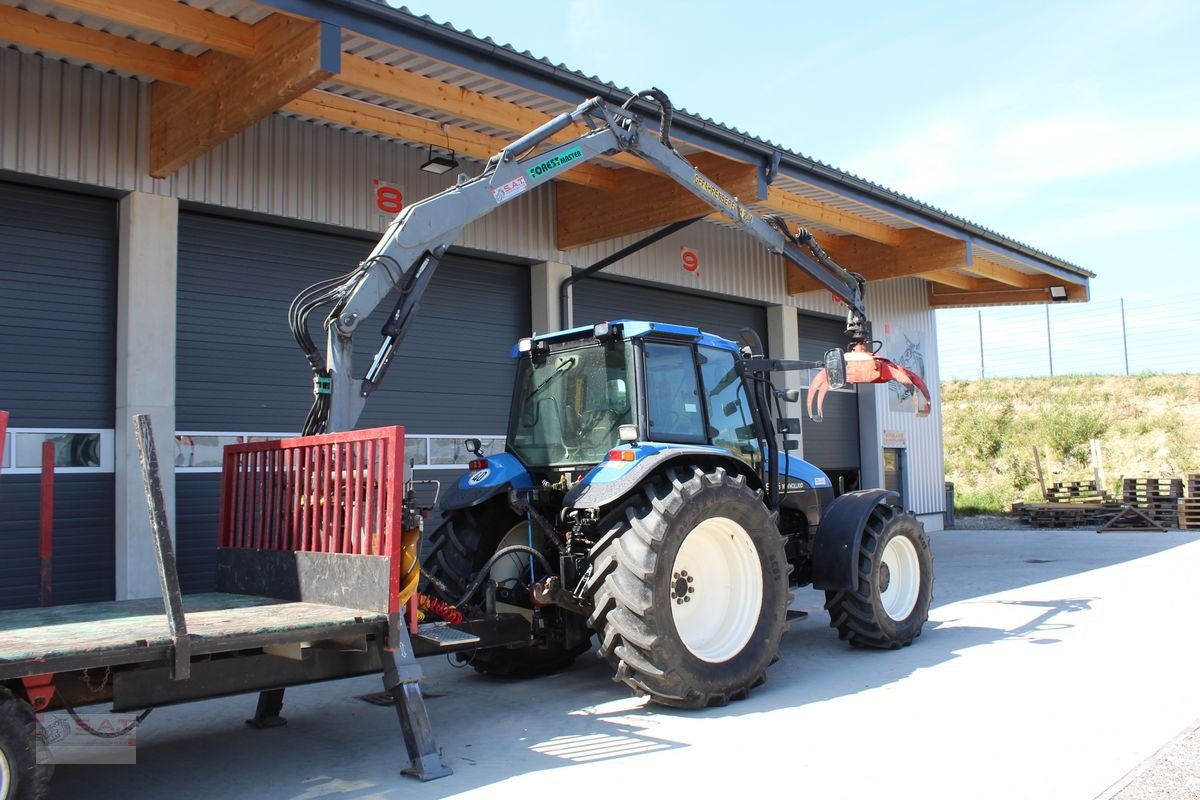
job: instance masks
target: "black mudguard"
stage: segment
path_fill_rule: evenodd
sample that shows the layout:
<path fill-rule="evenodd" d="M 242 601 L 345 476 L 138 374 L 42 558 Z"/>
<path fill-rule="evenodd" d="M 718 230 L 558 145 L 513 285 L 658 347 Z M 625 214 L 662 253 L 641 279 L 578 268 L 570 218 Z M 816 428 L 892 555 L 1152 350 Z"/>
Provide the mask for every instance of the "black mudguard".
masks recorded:
<path fill-rule="evenodd" d="M 456 483 L 449 487 L 438 500 L 437 509 L 445 512 L 478 506 L 496 496 L 507 493 L 511 487 L 511 483 L 505 483 L 500 485 L 476 488 L 460 488 Z"/>
<path fill-rule="evenodd" d="M 673 448 L 641 458 L 634 467 L 615 481 L 602 483 L 581 483 L 570 489 L 564 498 L 563 508 L 604 508 L 624 498 L 639 487 L 652 474 L 659 471 L 668 464 L 676 462 L 707 464 L 720 461 L 732 472 L 745 474 L 754 488 L 761 488 L 761 481 L 744 462 L 717 453 L 711 448 Z"/>
<path fill-rule="evenodd" d="M 881 489 L 872 489 L 846 493 L 836 498 L 825 511 L 814 539 L 812 553 L 812 586 L 817 589 L 836 591 L 857 589 L 857 572 L 863 529 L 873 509 L 878 505 L 896 505 L 900 499 L 897 492 Z"/>

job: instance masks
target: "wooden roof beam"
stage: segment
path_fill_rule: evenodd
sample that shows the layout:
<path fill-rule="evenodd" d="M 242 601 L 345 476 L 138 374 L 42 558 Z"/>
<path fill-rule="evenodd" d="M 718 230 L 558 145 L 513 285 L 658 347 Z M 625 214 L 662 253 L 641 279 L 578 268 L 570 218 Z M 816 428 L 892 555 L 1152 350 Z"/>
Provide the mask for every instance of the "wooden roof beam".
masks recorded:
<path fill-rule="evenodd" d="M 917 277 L 932 273 L 943 276 L 943 280 L 956 280 L 954 270 L 967 267 L 971 258 L 970 246 L 966 241 L 946 237 L 920 229 L 897 230 L 899 241 L 895 247 L 855 236 L 817 236 L 817 240 L 838 265 L 849 271 L 861 274 L 869 281 L 879 281 L 907 277 Z M 822 288 L 820 284 L 797 268 L 787 270 L 786 281 L 789 294 L 797 294 Z M 961 276 L 960 283 L 971 278 Z"/>
<path fill-rule="evenodd" d="M 888 245 L 898 245 L 902 242 L 903 232 L 883 224 L 862 218 L 810 199 L 783 190 L 776 187 L 769 187 L 763 204 L 775 211 L 786 213 L 872 241 Z"/>
<path fill-rule="evenodd" d="M 998 286 L 993 283 L 963 274 L 954 270 L 940 270 L 931 272 L 920 273 L 915 276 L 931 282 L 967 291 L 979 289 L 989 285 Z"/>
<path fill-rule="evenodd" d="M 972 264 L 965 267 L 966 270 L 975 274 L 1015 288 L 1037 288 L 1041 286 L 1045 276 L 1025 273 L 1017 270 L 980 257 L 975 257 Z"/>
<path fill-rule="evenodd" d="M 196 87 L 202 81 L 200 62 L 195 57 L 51 18 L 10 6 L 0 4 L 0 41 L 6 41 L 62 57 L 80 60 L 170 83 Z"/>
<path fill-rule="evenodd" d="M 201 86 L 185 87 L 155 83 L 151 90 L 149 173 L 164 178 L 321 83 L 340 70 L 341 32 L 335 25 L 274 14 L 255 25 L 255 54 L 247 60 L 212 50 L 199 57 L 202 76 Z"/>
<path fill-rule="evenodd" d="M 1038 281 L 1042 285 L 1028 288 L 1019 288 L 1000 285 L 990 289 L 979 288 L 965 291 L 929 284 L 928 297 L 930 306 L 936 308 L 989 306 L 1027 304 L 1045 304 L 1053 302 L 1050 295 L 1050 286 L 1062 286 L 1067 292 L 1067 302 L 1087 302 L 1089 298 L 1089 290 L 1087 285 L 1059 281 L 1055 278 L 1045 278 Z"/>
<path fill-rule="evenodd" d="M 88 15 L 136 27 L 240 57 L 251 57 L 255 51 L 255 29 L 253 25 L 172 0 L 97 0 L 51 0 L 55 5 L 75 10 Z"/>
<path fill-rule="evenodd" d="M 556 226 L 557 248 L 566 250 L 627 235 L 643 232 L 694 217 L 706 216 L 713 208 L 673 180 L 662 176 L 620 169 L 618 185 L 610 191 L 602 192 L 559 183 L 556 190 Z M 695 154 L 689 158 L 697 168 L 728 193 L 748 203 L 756 202 L 759 189 L 758 167 L 706 154 Z"/>
<path fill-rule="evenodd" d="M 457 153 L 486 160 L 510 143 L 506 140 L 485 134 L 441 124 L 425 118 L 320 90 L 313 90 L 287 103 L 280 109 L 337 124 L 412 142 L 453 150 Z M 584 164 L 560 175 L 556 179 L 596 188 L 610 189 L 617 186 L 615 171 L 593 164 Z"/>

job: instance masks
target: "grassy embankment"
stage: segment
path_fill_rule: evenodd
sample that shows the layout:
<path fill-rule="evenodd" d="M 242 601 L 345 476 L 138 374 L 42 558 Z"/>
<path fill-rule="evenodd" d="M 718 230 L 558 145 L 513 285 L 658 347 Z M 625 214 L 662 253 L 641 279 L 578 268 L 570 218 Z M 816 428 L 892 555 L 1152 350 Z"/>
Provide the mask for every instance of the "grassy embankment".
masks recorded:
<path fill-rule="evenodd" d="M 940 385 L 944 418 L 947 479 L 956 483 L 956 510 L 961 513 L 1008 513 L 1013 502 L 1041 499 L 1031 447 L 1039 446 L 1046 486 L 1055 481 L 1091 480 L 1090 439 L 1100 440 L 1105 489 L 1118 494 L 1122 477 L 1177 477 L 1200 472 L 1200 374 L 1181 375 L 1102 376 L 948 381 Z"/>

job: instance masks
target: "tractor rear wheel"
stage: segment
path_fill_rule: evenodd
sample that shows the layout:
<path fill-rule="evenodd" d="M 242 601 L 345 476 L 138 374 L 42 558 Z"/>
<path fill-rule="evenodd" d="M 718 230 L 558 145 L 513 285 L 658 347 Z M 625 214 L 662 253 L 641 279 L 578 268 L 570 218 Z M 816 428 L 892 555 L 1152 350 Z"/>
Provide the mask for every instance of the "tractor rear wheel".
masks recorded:
<path fill-rule="evenodd" d="M 913 513 L 880 504 L 871 512 L 861 536 L 856 588 L 851 591 L 827 591 L 825 607 L 830 613 L 830 625 L 838 630 L 840 638 L 855 646 L 890 649 L 908 646 L 922 631 L 932 601 L 933 559 L 928 537 Z"/>
<path fill-rule="evenodd" d="M 643 496 L 629 507 L 616 535 L 595 559 L 596 571 L 604 573 L 595 593 L 591 626 L 602 634 L 601 652 L 616 668 L 615 678 L 658 704 L 693 709 L 740 699 L 765 680 L 766 668 L 776 660 L 790 600 L 784 542 L 759 493 L 748 487 L 745 477 L 719 467 L 706 470 L 693 466 L 675 469 L 646 483 Z"/>
<path fill-rule="evenodd" d="M 441 598 L 449 603 L 455 603 L 494 553 L 511 544 L 528 544 L 529 534 L 526 522 L 519 522 L 500 537 L 482 531 L 472 511 L 452 512 L 428 538 L 422 570 L 448 587 L 456 596 Z M 590 638 L 571 645 L 551 639 L 526 646 L 482 649 L 463 654 L 461 658 L 481 673 L 503 677 L 528 678 L 554 673 L 570 666 L 578 655 L 591 648 Z M 512 554 L 503 557 L 491 567 L 489 578 L 509 593 L 528 598 L 530 586 L 529 558 Z M 541 547 L 541 535 L 535 527 L 532 535 L 534 547 Z M 459 609 L 469 616 L 480 616 L 467 608 Z M 474 600 L 484 596 L 482 587 Z M 524 612 L 524 608 L 502 610 Z"/>

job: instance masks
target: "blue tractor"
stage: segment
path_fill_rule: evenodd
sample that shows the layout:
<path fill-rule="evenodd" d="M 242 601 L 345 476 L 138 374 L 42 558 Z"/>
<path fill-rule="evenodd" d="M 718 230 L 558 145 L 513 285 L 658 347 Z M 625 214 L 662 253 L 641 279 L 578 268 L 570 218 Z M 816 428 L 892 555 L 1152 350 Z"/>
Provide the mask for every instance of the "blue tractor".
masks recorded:
<path fill-rule="evenodd" d="M 472 468 L 442 497 L 440 522 L 431 526 L 422 558 L 427 592 L 456 607 L 471 620 L 520 613 L 530 622 L 529 641 L 459 654 L 482 672 L 529 676 L 562 668 L 590 647 L 593 632 L 619 680 L 660 704 L 696 708 L 740 698 L 764 679 L 787 625 L 791 587 L 810 585 L 825 591 L 832 626 L 853 645 L 893 649 L 912 643 L 927 618 L 934 576 L 928 539 L 915 515 L 896 507 L 896 493 L 873 489 L 838 495 L 822 470 L 790 454 L 799 423 L 778 413 L 794 394 L 775 388 L 769 375 L 783 369 L 823 368 L 825 363 L 771 361 L 756 354 L 754 335 L 746 347 L 686 326 L 623 320 L 522 340 L 514 350 L 518 366 L 505 452 L 485 455 L 474 439 Z M 826 360 L 836 369 L 843 354 L 834 350 Z"/>
<path fill-rule="evenodd" d="M 764 358 L 754 336 L 745 347 L 690 327 L 623 320 L 522 339 L 505 453 L 484 454 L 474 439 L 472 469 L 442 500 L 439 520 L 431 522 L 421 562 L 427 608 L 456 621 L 461 613 L 470 632 L 428 631 L 443 652 L 471 650 L 470 661 L 484 672 L 529 675 L 561 668 L 589 648 L 593 632 L 620 681 L 660 703 L 694 708 L 740 698 L 763 679 L 787 624 L 790 587 L 809 584 L 824 590 L 832 625 L 854 645 L 889 648 L 911 644 L 927 617 L 933 577 L 929 543 L 917 518 L 897 507 L 895 494 L 876 489 L 836 496 L 826 474 L 790 454 L 800 422 L 780 415 L 781 401 L 799 399 L 774 387 L 770 374 L 785 369 L 822 368 L 810 384 L 810 409 L 832 385 L 896 380 L 927 393 L 919 377 L 878 355 L 863 302 L 865 280 L 832 262 L 808 231 L 778 217 L 761 217 L 707 177 L 673 146 L 670 136 L 673 109 L 665 94 L 653 88 L 617 107 L 595 97 L 516 140 L 490 159 L 481 173 L 401 210 L 368 258 L 349 274 L 313 285 L 296 297 L 288 317 L 314 375 L 314 402 L 303 431 L 308 435 L 352 429 L 403 340 L 436 268 L 465 226 L 594 158 L 622 153 L 643 159 L 735 226 L 841 299 L 847 307 L 848 352 L 831 351 L 823 363 L 781 362 Z M 352 367 L 355 331 L 389 295 L 397 297 L 371 365 L 360 378 Z M 326 351 L 317 350 L 307 323 L 311 311 L 328 305 Z M 648 128 L 633 107 L 637 100 L 658 105 L 658 129 Z M 588 132 L 563 144 L 557 135 L 577 125 Z"/>

